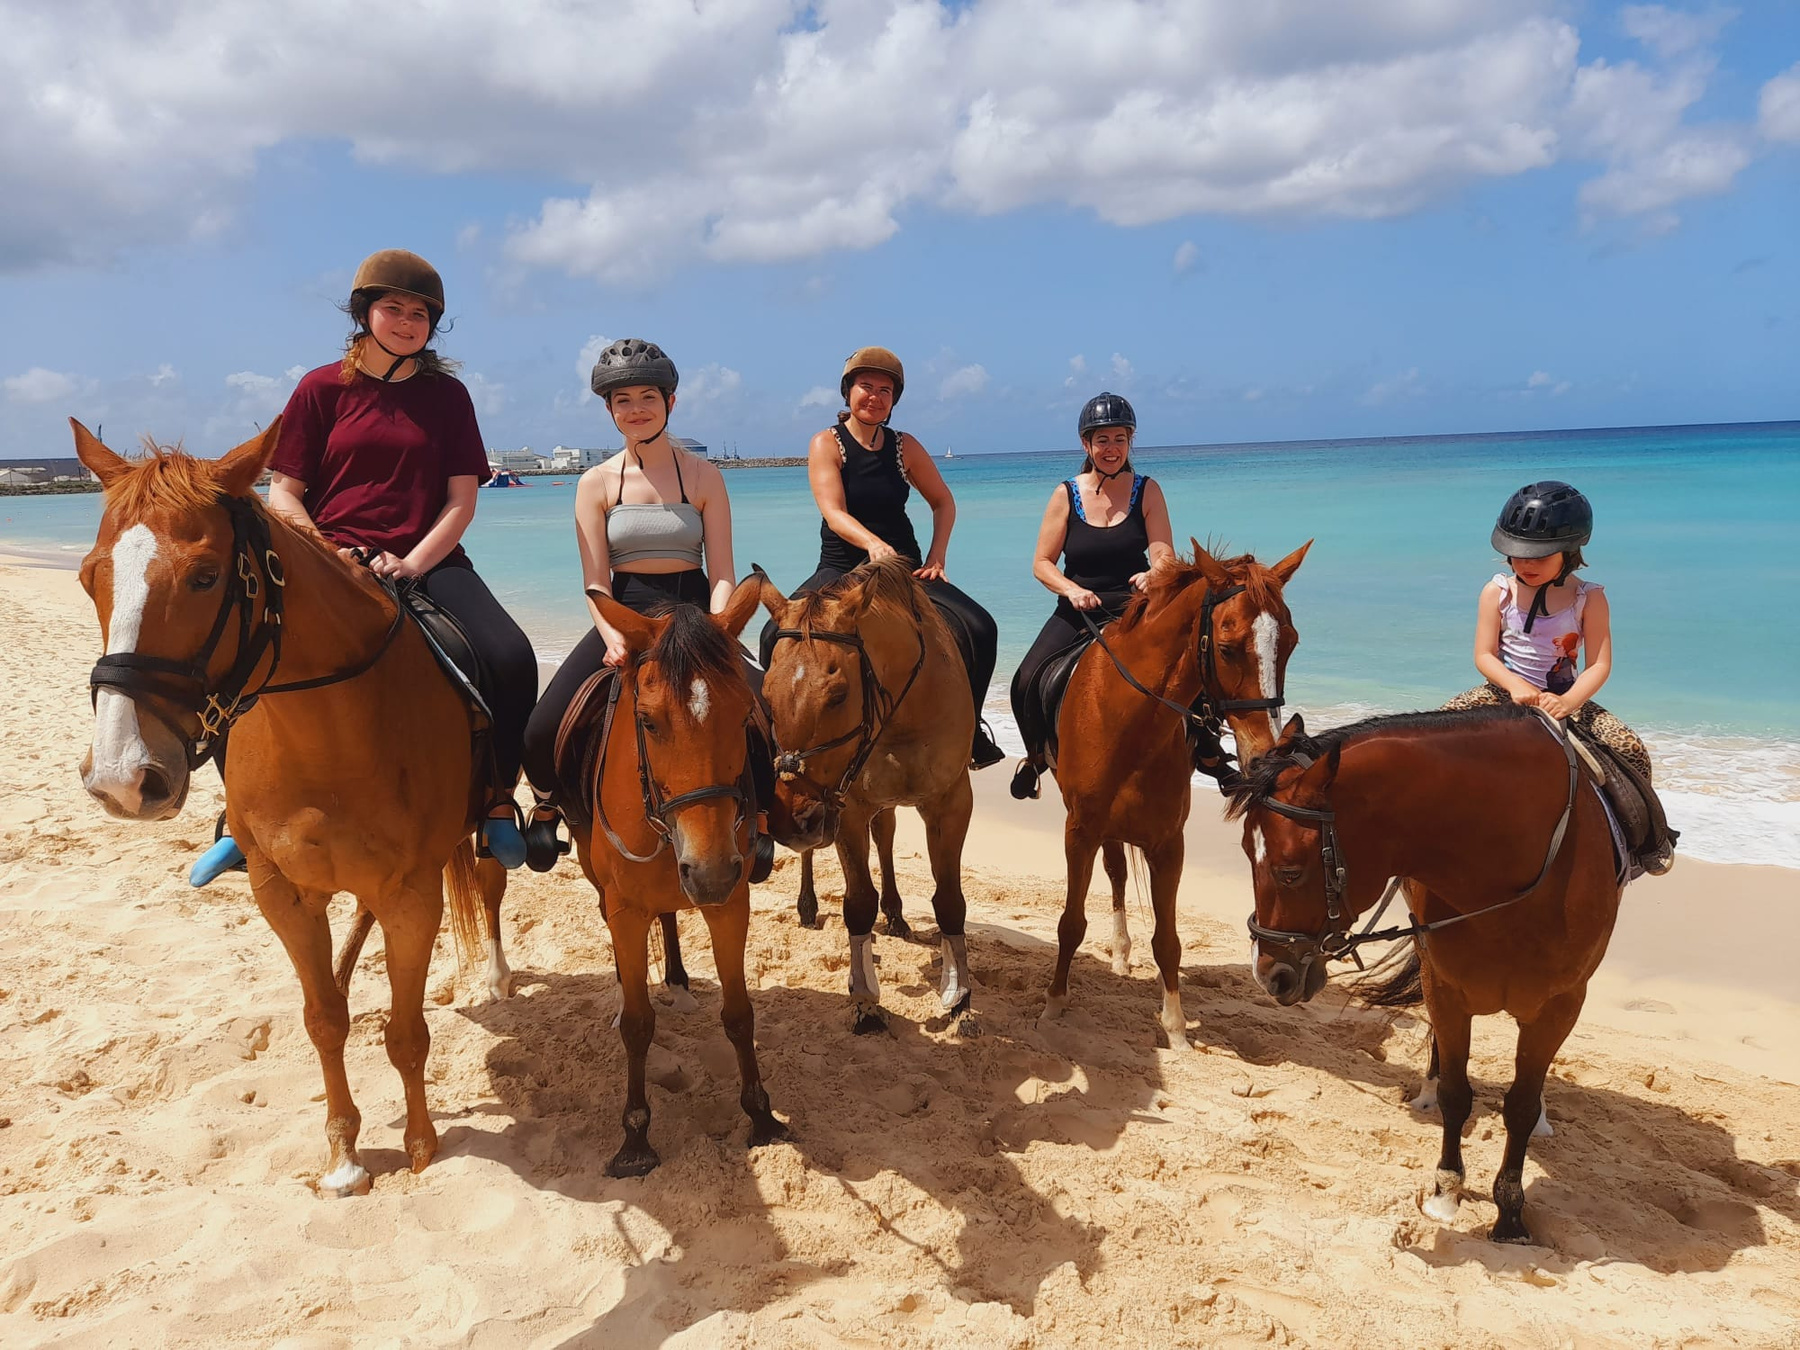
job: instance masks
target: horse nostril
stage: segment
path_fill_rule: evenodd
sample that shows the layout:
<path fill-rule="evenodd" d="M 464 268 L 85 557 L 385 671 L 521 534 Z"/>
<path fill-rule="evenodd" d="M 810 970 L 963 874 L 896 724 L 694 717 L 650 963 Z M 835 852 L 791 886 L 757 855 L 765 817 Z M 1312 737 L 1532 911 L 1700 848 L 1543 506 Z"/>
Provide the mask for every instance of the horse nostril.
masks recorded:
<path fill-rule="evenodd" d="M 1297 975 L 1291 967 L 1283 965 L 1275 968 L 1268 977 L 1268 987 L 1270 994 L 1280 1000 L 1285 999 L 1293 993 L 1297 986 Z"/>
<path fill-rule="evenodd" d="M 159 769 L 147 768 L 143 771 L 140 786 L 141 800 L 148 802 L 160 802 L 165 800 L 171 795 L 169 784 L 165 775 Z"/>

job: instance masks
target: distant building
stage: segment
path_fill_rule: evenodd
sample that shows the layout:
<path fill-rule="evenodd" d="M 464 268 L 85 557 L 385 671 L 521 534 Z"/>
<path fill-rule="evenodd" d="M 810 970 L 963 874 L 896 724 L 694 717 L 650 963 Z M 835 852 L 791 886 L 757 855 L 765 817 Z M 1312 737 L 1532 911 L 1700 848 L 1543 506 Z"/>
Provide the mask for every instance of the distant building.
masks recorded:
<path fill-rule="evenodd" d="M 552 467 L 548 459 L 535 453 L 526 446 L 518 449 L 497 451 L 490 449 L 488 453 L 489 463 L 511 472 L 533 472 Z"/>
<path fill-rule="evenodd" d="M 555 472 L 578 472 L 594 467 L 618 452 L 617 448 L 582 448 L 557 445 L 551 452 L 549 467 Z"/>
<path fill-rule="evenodd" d="M 710 457 L 707 445 L 689 438 L 679 437 L 672 438 L 674 444 L 690 453 L 702 458 Z"/>
<path fill-rule="evenodd" d="M 0 485 L 20 486 L 61 482 L 95 481 L 95 476 L 77 458 L 62 459 L 0 460 Z"/>

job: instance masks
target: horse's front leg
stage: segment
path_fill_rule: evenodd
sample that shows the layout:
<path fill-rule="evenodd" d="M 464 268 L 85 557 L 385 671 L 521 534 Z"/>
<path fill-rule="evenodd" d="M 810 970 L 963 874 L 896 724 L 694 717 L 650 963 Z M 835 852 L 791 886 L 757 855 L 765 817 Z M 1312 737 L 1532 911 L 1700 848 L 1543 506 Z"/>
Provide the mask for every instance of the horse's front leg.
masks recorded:
<path fill-rule="evenodd" d="M 1067 873 L 1065 908 L 1058 925 L 1058 954 L 1044 1014 L 1048 1018 L 1060 1017 L 1069 1004 L 1068 982 L 1072 960 L 1086 933 L 1085 905 L 1099 841 L 1080 826 L 1072 810 L 1065 823 L 1065 857 Z"/>
<path fill-rule="evenodd" d="M 880 1006 L 880 988 L 876 965 L 872 930 L 877 911 L 878 896 L 869 868 L 871 811 L 845 809 L 835 840 L 844 879 L 843 913 L 850 946 L 850 993 L 853 1005 L 852 1029 L 857 1035 L 886 1030 L 886 1021 Z"/>
<path fill-rule="evenodd" d="M 645 1084 L 647 1052 L 654 1033 L 655 1011 L 648 992 L 648 964 L 647 941 L 651 916 L 622 901 L 607 915 L 621 988 L 620 1034 L 627 1052 L 628 1074 L 625 1106 L 621 1116 L 626 1138 L 605 1169 L 613 1177 L 643 1176 L 659 1165 L 661 1159 L 647 1139 L 651 1116 Z"/>
<path fill-rule="evenodd" d="M 741 1083 L 740 1104 L 751 1122 L 749 1147 L 757 1147 L 787 1136 L 787 1126 L 774 1115 L 760 1076 L 754 1041 L 754 1017 L 745 979 L 745 953 L 749 915 L 748 890 L 725 905 L 702 907 L 701 912 L 709 928 L 722 996 L 721 1022 L 737 1054 Z"/>
<path fill-rule="evenodd" d="M 1472 1016 L 1452 996 L 1438 990 L 1433 980 L 1427 975 L 1425 989 L 1439 1057 L 1438 1102 L 1442 1118 L 1442 1147 L 1431 1193 L 1421 1206 L 1427 1216 L 1445 1225 L 1454 1221 L 1459 1207 L 1465 1176 L 1460 1135 L 1472 1109 L 1472 1092 L 1467 1075 Z"/>
<path fill-rule="evenodd" d="M 384 1037 L 389 1058 L 402 1080 L 406 1103 L 405 1144 L 413 1173 L 421 1172 L 437 1152 L 438 1140 L 426 1100 L 424 1071 L 431 1039 L 422 1006 L 433 947 L 442 922 L 444 904 L 441 873 L 433 868 L 418 872 L 381 902 L 382 926 L 391 996 L 390 1013 Z"/>
<path fill-rule="evenodd" d="M 1585 1000 L 1585 986 L 1548 1002 L 1533 1021 L 1520 1025 L 1517 1044 L 1514 1081 L 1504 1099 L 1503 1113 L 1507 1134 L 1504 1158 L 1494 1180 L 1493 1195 L 1499 1214 L 1489 1236 L 1495 1242 L 1530 1244 L 1533 1240 L 1523 1220 L 1524 1197 L 1522 1171 L 1529 1144 L 1543 1116 L 1543 1090 L 1549 1066 L 1576 1023 Z"/>
<path fill-rule="evenodd" d="M 973 982 L 966 949 L 966 899 L 962 885 L 962 854 L 972 814 L 972 791 L 967 772 L 959 772 L 943 795 L 921 806 L 934 885 L 932 904 L 940 936 L 942 971 L 940 998 L 942 1007 L 955 1020 L 958 1033 L 965 1036 L 979 1035 L 981 1028 L 972 1009 Z"/>
<path fill-rule="evenodd" d="M 897 821 L 894 808 L 888 807 L 876 813 L 871 822 L 871 830 L 881 874 L 879 909 L 886 921 L 886 934 L 902 940 L 911 940 L 914 934 L 904 916 L 902 900 L 898 889 L 894 860 L 894 846 Z"/>
<path fill-rule="evenodd" d="M 802 850 L 799 891 L 796 900 L 796 914 L 802 926 L 813 928 L 819 925 L 818 915 L 819 907 L 815 884 L 814 865 L 814 849 Z"/>
<path fill-rule="evenodd" d="M 1162 1006 L 1160 1021 L 1172 1049 L 1187 1049 L 1186 1021 L 1181 1002 L 1179 986 L 1181 946 L 1177 930 L 1177 899 L 1185 852 L 1184 835 L 1177 829 L 1169 838 L 1146 850 L 1150 880 L 1154 921 L 1152 948 L 1162 985 Z"/>
<path fill-rule="evenodd" d="M 677 1012 L 691 1012 L 698 1006 L 691 993 L 689 976 L 686 970 L 681 952 L 677 914 L 671 912 L 660 915 L 660 924 L 664 950 L 664 984 L 671 996 L 671 1005 Z"/>
<path fill-rule="evenodd" d="M 320 1061 L 325 1087 L 328 1164 L 317 1185 L 321 1195 L 337 1197 L 368 1193 L 372 1181 L 357 1152 L 361 1116 L 350 1094 L 343 1055 L 350 1023 L 346 997 L 333 975 L 327 893 L 299 891 L 258 849 L 248 834 L 243 836 L 255 901 L 286 951 L 300 981 L 304 1002 L 304 1024 Z"/>
<path fill-rule="evenodd" d="M 1112 908 L 1113 934 L 1111 955 L 1113 972 L 1120 977 L 1129 975 L 1132 946 L 1125 905 L 1125 886 L 1127 878 L 1127 869 L 1124 845 L 1117 840 L 1106 840 L 1102 846 L 1103 867 L 1112 889 Z"/>

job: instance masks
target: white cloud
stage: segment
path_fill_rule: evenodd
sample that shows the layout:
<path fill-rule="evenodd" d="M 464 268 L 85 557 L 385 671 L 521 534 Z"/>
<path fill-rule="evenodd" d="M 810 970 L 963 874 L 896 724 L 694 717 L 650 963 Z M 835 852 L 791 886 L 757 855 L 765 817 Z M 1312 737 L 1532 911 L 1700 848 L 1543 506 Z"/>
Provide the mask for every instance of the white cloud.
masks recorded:
<path fill-rule="evenodd" d="M 1122 386 L 1129 385 L 1135 377 L 1135 372 L 1131 363 L 1126 357 L 1116 352 L 1111 355 L 1110 363 L 1111 377 L 1114 382 Z"/>
<path fill-rule="evenodd" d="M 179 379 L 178 373 L 171 364 L 166 362 L 160 364 L 156 372 L 147 377 L 152 386 L 158 387 L 175 382 Z"/>
<path fill-rule="evenodd" d="M 184 0 L 145 6 L 0 0 L 0 196 L 0 271 L 103 258 L 132 244 L 215 234 L 232 219 L 268 150 L 286 143 L 345 144 L 360 162 L 424 173 L 507 173 L 593 186 L 545 201 L 503 236 L 511 262 L 621 282 L 700 260 L 761 263 L 879 245 L 918 207 L 993 214 L 1036 205 L 1084 210 L 1129 226 L 1196 214 L 1380 217 L 1406 213 L 1473 181 L 1521 174 L 1575 154 L 1661 181 L 1661 191 L 1598 189 L 1592 210 L 1660 210 L 1633 204 L 1715 189 L 1724 160 L 1696 173 L 1697 147 L 1657 156 L 1678 137 L 1636 138 L 1643 164 L 1615 165 L 1620 145 L 1569 131 L 1582 68 L 1565 0 L 1342 0 L 1334 5 L 1226 0 L 817 0 L 731 0 L 681 5 L 655 0 L 436 0 L 425 29 L 411 6 L 376 6 L 358 15 L 358 42 L 342 42 L 342 0 L 298 0 L 276 7 Z M 1657 62 L 1699 65 L 1725 18 L 1636 6 L 1620 18 Z M 400 49 L 455 97 L 422 100 L 389 67 Z M 484 237 L 477 222 L 457 236 L 463 248 Z"/>
<path fill-rule="evenodd" d="M 1412 367 L 1390 379 L 1373 384 L 1360 400 L 1364 405 L 1378 406 L 1408 398 L 1416 397 L 1424 391 L 1418 367 Z"/>
<path fill-rule="evenodd" d="M 679 388 L 679 396 L 691 405 L 706 402 L 714 402 L 732 395 L 740 389 L 743 380 L 739 371 L 715 363 L 710 363 L 682 377 Z"/>
<path fill-rule="evenodd" d="M 1200 259 L 1199 248 L 1191 241 L 1183 241 L 1177 248 L 1172 261 L 1173 270 L 1178 276 L 1194 270 Z"/>
<path fill-rule="evenodd" d="M 1565 379 L 1559 379 L 1547 371 L 1537 370 L 1532 373 L 1525 382 L 1524 393 L 1528 395 L 1540 392 L 1547 393 L 1552 398 L 1567 393 L 1573 387 L 1572 382 Z"/>
<path fill-rule="evenodd" d="M 951 399 L 957 397 L 978 395 L 985 389 L 989 381 L 989 374 L 981 364 L 969 364 L 956 369 L 942 381 L 939 391 L 940 399 Z"/>
<path fill-rule="evenodd" d="M 19 375 L 7 377 L 1 382 L 10 401 L 25 403 L 46 403 L 66 398 L 76 391 L 78 384 L 74 376 L 40 367 L 33 367 Z"/>
<path fill-rule="evenodd" d="M 478 416 L 489 417 L 497 415 L 507 403 L 506 386 L 502 383 L 489 380 L 479 373 L 466 370 L 460 372 L 458 377 L 468 390 Z"/>
<path fill-rule="evenodd" d="M 595 334 L 590 336 L 579 352 L 576 365 L 578 378 L 583 389 L 591 389 L 591 379 L 593 368 L 597 362 L 600 354 L 614 339 L 604 335 Z"/>
<path fill-rule="evenodd" d="M 1064 387 L 1074 387 L 1080 378 L 1086 374 L 1087 368 L 1087 363 L 1084 355 L 1078 354 L 1068 360 L 1069 375 L 1064 379 Z"/>
<path fill-rule="evenodd" d="M 274 389 L 278 383 L 277 378 L 254 372 L 244 371 L 225 376 L 225 384 L 247 395 L 259 395 Z"/>
<path fill-rule="evenodd" d="M 830 409 L 838 406 L 841 400 L 840 391 L 820 385 L 811 388 L 798 400 L 797 409 L 817 407 Z"/>
<path fill-rule="evenodd" d="M 1762 88 L 1759 100 L 1759 131 L 1769 140 L 1800 144 L 1800 62 L 1785 71 L 1767 82 Z"/>

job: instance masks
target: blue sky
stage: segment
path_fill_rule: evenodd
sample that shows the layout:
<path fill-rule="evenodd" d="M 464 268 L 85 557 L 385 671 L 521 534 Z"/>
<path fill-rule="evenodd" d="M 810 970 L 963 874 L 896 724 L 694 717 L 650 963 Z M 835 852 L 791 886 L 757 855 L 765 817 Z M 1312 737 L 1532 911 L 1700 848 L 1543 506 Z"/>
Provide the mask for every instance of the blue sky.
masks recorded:
<path fill-rule="evenodd" d="M 842 356 L 868 341 L 896 348 L 910 376 L 895 423 L 958 453 L 1066 446 L 1080 402 L 1105 387 L 1133 398 L 1146 444 L 1799 417 L 1800 5 L 1790 0 L 1731 8 L 1445 0 L 1132 3 L 1128 0 L 794 3 L 782 0 L 434 5 L 295 0 L 280 12 L 215 0 L 47 5 L 0 0 L 0 115 L 11 130 L 0 142 L 0 457 L 67 453 L 70 414 L 124 445 L 145 432 L 215 454 L 278 411 L 297 372 L 334 359 L 345 323 L 334 307 L 365 252 L 410 246 L 443 270 L 456 325 L 441 347 L 462 363 L 492 446 L 616 443 L 585 383 L 584 354 L 608 337 L 645 336 L 665 345 L 685 376 L 675 430 L 747 453 L 796 453 L 831 414 Z"/>

